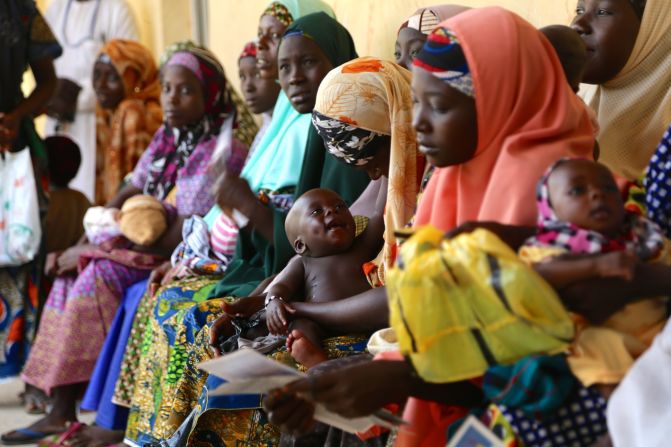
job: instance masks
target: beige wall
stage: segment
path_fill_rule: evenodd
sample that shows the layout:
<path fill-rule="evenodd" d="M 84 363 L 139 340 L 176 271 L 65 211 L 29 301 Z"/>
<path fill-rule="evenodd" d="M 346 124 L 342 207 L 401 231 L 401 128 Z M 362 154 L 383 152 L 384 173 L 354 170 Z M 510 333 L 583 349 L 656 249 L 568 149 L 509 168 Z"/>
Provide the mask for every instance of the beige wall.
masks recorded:
<path fill-rule="evenodd" d="M 338 18 L 352 34 L 359 54 L 389 58 L 393 57 L 394 38 L 399 25 L 419 7 L 440 3 L 440 0 L 326 0 L 334 9 Z M 244 44 L 255 36 L 259 17 L 270 0 L 209 0 L 210 47 L 221 59 L 227 72 L 237 87 L 237 57 Z M 554 23 L 569 23 L 576 5 L 576 0 L 462 0 L 460 4 L 475 6 L 500 5 L 516 12 L 537 26 L 542 26 Z"/>

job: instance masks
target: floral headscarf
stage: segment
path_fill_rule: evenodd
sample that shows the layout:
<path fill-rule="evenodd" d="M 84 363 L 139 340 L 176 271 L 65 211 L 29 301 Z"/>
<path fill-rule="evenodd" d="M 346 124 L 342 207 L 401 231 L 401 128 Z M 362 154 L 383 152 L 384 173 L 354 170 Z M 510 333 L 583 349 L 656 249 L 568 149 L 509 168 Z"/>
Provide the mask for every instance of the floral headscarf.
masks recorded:
<path fill-rule="evenodd" d="M 566 162 L 575 159 L 565 158 L 554 163 L 546 172 L 540 180 L 537 186 L 537 203 L 538 209 L 537 234 L 526 241 L 524 245 L 561 248 L 571 253 L 604 253 L 613 251 L 632 250 L 636 252 L 642 260 L 647 260 L 656 256 L 664 246 L 664 240 L 662 232 L 656 224 L 645 218 L 630 212 L 626 214 L 623 231 L 618 237 L 609 238 L 599 232 L 582 228 L 572 223 L 559 220 L 555 213 L 550 199 L 548 182 L 551 175 L 557 167 Z"/>
<path fill-rule="evenodd" d="M 412 218 L 419 185 L 418 159 L 423 157 L 418 153 L 415 133 L 412 127 L 412 105 L 410 89 L 410 72 L 394 63 L 370 57 L 364 57 L 346 63 L 332 70 L 324 79 L 320 85 L 313 114 L 313 124 L 332 155 L 352 165 L 364 165 L 373 155 L 370 151 L 371 142 L 382 135 L 391 135 L 389 179 L 385 217 L 385 246 L 374 263 L 375 269 L 365 268 L 371 284 L 384 283 L 384 269 L 392 266 L 396 256 L 396 242 L 394 231 L 403 227 Z"/>
<path fill-rule="evenodd" d="M 277 2 L 272 2 L 265 10 L 262 15 L 270 15 L 274 17 L 281 23 L 287 28 L 294 20 L 292 15 L 286 6 L 281 3 Z"/>

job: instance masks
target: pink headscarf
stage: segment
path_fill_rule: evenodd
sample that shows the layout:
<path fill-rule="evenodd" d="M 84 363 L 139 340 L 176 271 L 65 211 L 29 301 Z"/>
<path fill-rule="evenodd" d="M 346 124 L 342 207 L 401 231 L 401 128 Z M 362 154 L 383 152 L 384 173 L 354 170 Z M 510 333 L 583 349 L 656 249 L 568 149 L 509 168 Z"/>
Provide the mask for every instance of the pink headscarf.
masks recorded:
<path fill-rule="evenodd" d="M 551 163 L 563 157 L 591 158 L 594 144 L 593 131 L 586 107 L 566 83 L 562 68 L 553 48 L 537 29 L 516 14 L 498 7 L 487 7 L 464 12 L 439 24 L 459 37 L 473 79 L 478 123 L 478 146 L 472 159 L 460 165 L 437 169 L 430 181 L 419 205 L 416 225 L 431 223 L 445 232 L 469 220 L 492 220 L 508 224 L 533 225 L 536 219 L 535 194 L 536 182 Z"/>

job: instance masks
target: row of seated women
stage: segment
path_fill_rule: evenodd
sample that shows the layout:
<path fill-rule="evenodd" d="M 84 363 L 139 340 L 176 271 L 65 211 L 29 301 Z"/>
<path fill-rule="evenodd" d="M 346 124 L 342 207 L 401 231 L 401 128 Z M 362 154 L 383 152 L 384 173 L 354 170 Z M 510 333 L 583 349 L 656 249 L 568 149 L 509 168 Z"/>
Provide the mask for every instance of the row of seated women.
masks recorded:
<path fill-rule="evenodd" d="M 477 418 L 507 445 L 591 445 L 613 439 L 615 445 L 657 445 L 664 427 L 636 427 L 617 386 L 665 325 L 670 276 L 666 260 L 668 146 L 662 137 L 671 120 L 668 91 L 671 12 L 665 0 L 578 0 L 573 26 L 540 31 L 515 14 L 500 8 L 430 7 L 416 12 L 402 25 L 397 36 L 396 62 L 358 56 L 351 36 L 321 0 L 273 1 L 260 16 L 257 46 L 247 46 L 238 61 L 245 102 L 238 100 L 213 53 L 189 43 L 175 46 L 162 57 L 160 76 L 163 122 L 134 169 L 130 180 L 106 206 L 121 209 L 129 201 L 157 199 L 161 204 L 158 220 L 153 205 L 136 205 L 137 221 L 126 228 L 92 226 L 87 242 L 64 251 L 22 379 L 54 396 L 51 412 L 30 427 L 3 434 L 5 444 L 25 443 L 56 433 L 59 443 L 94 446 L 124 441 L 130 445 L 445 445 L 469 414 Z M 219 396 L 212 392 L 222 381 L 198 369 L 200 361 L 250 346 L 280 362 L 308 371 L 308 377 L 264 395 Z M 367 415 L 386 405 L 407 420 L 398 430 L 375 429 L 356 435 L 314 422 L 315 404 L 347 417 Z M 647 216 L 624 205 L 619 186 L 645 176 Z M 85 391 L 82 408 L 97 411 L 95 427 L 77 424 L 76 399 Z M 246 138 L 253 126 L 248 110 L 263 115 L 263 125 L 247 150 Z M 99 59 L 124 72 L 104 50 Z M 588 85 L 580 97 L 574 92 L 580 79 Z M 643 399 L 635 409 L 647 415 Z"/>

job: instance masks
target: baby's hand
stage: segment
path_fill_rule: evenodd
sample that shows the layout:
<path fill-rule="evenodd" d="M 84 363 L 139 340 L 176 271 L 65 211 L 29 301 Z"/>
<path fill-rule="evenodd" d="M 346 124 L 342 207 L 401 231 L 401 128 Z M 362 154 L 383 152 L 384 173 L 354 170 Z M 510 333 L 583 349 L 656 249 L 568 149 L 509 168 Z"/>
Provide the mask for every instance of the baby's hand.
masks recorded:
<path fill-rule="evenodd" d="M 269 332 L 274 335 L 286 335 L 288 332 L 288 315 L 295 313 L 295 309 L 280 298 L 275 298 L 270 301 L 266 307 L 266 321 Z"/>
<path fill-rule="evenodd" d="M 628 281 L 633 279 L 635 269 L 638 263 L 638 258 L 635 253 L 626 251 L 619 251 L 617 252 L 608 253 L 595 258 L 596 269 L 600 277 L 618 277 Z"/>
<path fill-rule="evenodd" d="M 120 218 L 120 213 L 121 213 L 120 209 L 112 207 L 108 208 L 106 208 L 106 211 L 114 221 L 119 222 Z"/>

